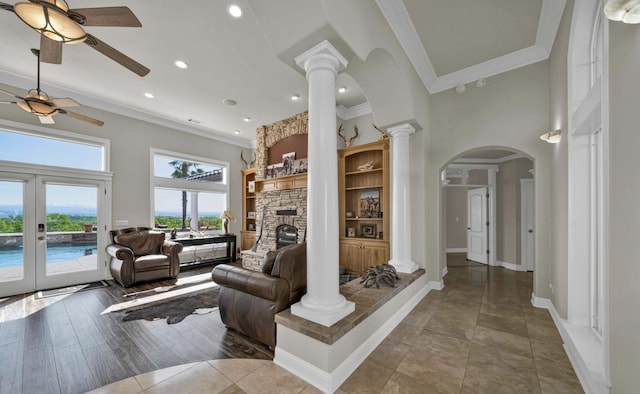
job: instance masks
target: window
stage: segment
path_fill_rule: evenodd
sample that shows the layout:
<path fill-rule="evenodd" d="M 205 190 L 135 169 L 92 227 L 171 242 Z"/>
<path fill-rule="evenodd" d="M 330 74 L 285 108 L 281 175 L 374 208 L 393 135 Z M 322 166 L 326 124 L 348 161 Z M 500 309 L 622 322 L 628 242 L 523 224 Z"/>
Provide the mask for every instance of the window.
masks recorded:
<path fill-rule="evenodd" d="M 0 129 L 0 160 L 8 161 L 89 170 L 102 171 L 106 169 L 105 156 L 106 158 L 105 147 L 101 144 L 97 143 L 73 141 L 71 140 L 39 135 L 8 131 Z M 59 132 L 62 136 L 66 134 Z"/>
<path fill-rule="evenodd" d="M 152 191 L 154 204 L 153 208 L 154 226 L 160 228 L 175 228 L 179 231 L 193 231 L 200 232 L 218 230 L 223 229 L 220 216 L 228 207 L 228 184 L 227 180 L 228 164 L 207 159 L 175 153 L 156 150 L 152 150 L 153 186 Z"/>

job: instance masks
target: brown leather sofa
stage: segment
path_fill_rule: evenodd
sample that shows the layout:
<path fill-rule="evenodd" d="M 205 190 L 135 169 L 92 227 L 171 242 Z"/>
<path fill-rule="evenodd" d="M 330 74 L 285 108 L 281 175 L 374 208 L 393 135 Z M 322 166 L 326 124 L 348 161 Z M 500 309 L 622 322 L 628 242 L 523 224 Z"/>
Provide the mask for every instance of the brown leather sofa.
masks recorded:
<path fill-rule="evenodd" d="M 285 247 L 268 253 L 262 263 L 262 272 L 253 271 L 238 267 L 224 264 L 216 266 L 212 272 L 212 280 L 220 286 L 219 303 L 219 309 L 222 321 L 228 327 L 233 329 L 273 348 L 276 343 L 276 333 L 275 314 L 287 308 L 292 304 L 298 301 L 306 292 L 306 243 L 301 243 Z"/>
<path fill-rule="evenodd" d="M 165 234 L 147 227 L 137 227 L 109 231 L 112 243 L 106 247 L 106 251 L 110 258 L 110 270 L 114 279 L 124 287 L 128 287 L 137 282 L 148 281 L 169 278 L 176 278 L 180 271 L 179 253 L 184 249 L 182 244 L 165 240 Z"/>

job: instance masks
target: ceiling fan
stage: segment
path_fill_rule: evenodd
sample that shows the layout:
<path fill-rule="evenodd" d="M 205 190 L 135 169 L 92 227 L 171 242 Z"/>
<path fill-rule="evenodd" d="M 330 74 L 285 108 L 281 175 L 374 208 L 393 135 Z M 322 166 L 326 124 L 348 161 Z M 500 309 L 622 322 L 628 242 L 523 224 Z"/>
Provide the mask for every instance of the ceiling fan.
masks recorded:
<path fill-rule="evenodd" d="M 37 48 L 31 50 L 38 58 L 37 88 L 28 91 L 24 98 L 12 93 L 0 89 L 0 93 L 15 97 L 19 101 L 0 101 L 0 104 L 15 104 L 25 111 L 33 114 L 39 117 L 40 122 L 44 124 L 54 124 L 53 115 L 61 114 L 99 126 L 103 126 L 104 122 L 93 118 L 63 109 L 63 107 L 75 107 L 81 105 L 71 98 L 65 98 L 51 99 L 45 92 L 40 89 L 40 52 Z"/>
<path fill-rule="evenodd" d="M 149 73 L 149 69 L 90 34 L 84 31 L 83 26 L 139 27 L 143 26 L 130 9 L 125 6 L 76 9 L 69 9 L 65 0 L 31 0 L 27 2 L 18 2 L 12 5 L 0 1 L 0 8 L 14 13 L 26 24 L 41 34 L 40 50 L 42 51 L 41 61 L 48 63 L 60 64 L 62 60 L 62 43 L 72 44 L 83 42 L 108 57 L 140 76 L 144 76 Z"/>

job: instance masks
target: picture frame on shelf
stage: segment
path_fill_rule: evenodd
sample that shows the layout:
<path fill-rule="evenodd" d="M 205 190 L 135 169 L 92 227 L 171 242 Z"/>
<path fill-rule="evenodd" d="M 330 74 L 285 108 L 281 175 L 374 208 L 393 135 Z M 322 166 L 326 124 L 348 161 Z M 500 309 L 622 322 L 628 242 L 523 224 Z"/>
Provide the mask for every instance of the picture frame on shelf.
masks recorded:
<path fill-rule="evenodd" d="M 377 233 L 376 228 L 376 224 L 361 224 L 360 227 L 360 232 L 362 237 L 367 238 L 375 238 Z"/>
<path fill-rule="evenodd" d="M 247 214 L 247 219 L 256 219 L 256 212 L 254 211 L 248 211 Z"/>
<path fill-rule="evenodd" d="M 380 189 L 365 189 L 360 192 L 360 218 L 377 218 L 380 211 Z"/>
<path fill-rule="evenodd" d="M 294 152 L 290 152 L 282 155 L 283 176 L 284 175 L 292 175 L 294 172 L 294 166 L 296 157 L 296 153 Z"/>
<path fill-rule="evenodd" d="M 251 193 L 255 193 L 255 181 L 248 181 L 248 192 Z"/>

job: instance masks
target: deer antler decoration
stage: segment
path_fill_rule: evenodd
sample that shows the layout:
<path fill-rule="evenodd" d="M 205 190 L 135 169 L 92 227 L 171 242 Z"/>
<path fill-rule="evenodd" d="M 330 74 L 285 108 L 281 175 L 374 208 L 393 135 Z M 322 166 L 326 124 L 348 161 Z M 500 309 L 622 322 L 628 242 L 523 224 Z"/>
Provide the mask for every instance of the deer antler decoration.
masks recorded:
<path fill-rule="evenodd" d="M 243 151 L 241 151 L 240 157 L 242 161 L 246 164 L 247 168 L 252 168 L 256 160 L 256 156 L 254 151 L 253 160 L 250 162 L 246 161 L 243 156 Z"/>
<path fill-rule="evenodd" d="M 345 147 L 350 147 L 353 140 L 355 140 L 359 135 L 359 131 L 357 125 L 354 125 L 354 127 L 355 135 L 352 137 L 347 141 L 342 131 L 343 126 L 342 123 L 339 127 L 338 131 L 338 135 L 340 136 L 343 141 L 345 145 Z"/>
<path fill-rule="evenodd" d="M 381 137 L 378 139 L 381 140 L 388 138 L 387 134 L 382 130 L 376 126 L 376 125 L 372 123 L 373 127 L 381 133 Z"/>

